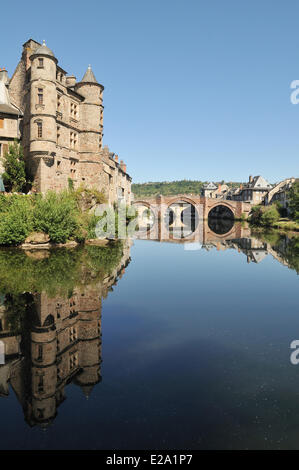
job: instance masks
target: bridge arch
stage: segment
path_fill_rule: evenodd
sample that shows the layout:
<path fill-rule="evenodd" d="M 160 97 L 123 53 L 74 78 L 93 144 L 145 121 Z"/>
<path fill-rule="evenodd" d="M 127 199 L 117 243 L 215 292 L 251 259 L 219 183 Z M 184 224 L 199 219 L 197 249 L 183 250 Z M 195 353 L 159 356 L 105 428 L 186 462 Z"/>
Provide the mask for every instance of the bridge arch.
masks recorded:
<path fill-rule="evenodd" d="M 226 238 L 232 234 L 235 230 L 235 221 L 232 219 L 210 218 L 209 218 L 207 222 L 209 232 L 214 234 L 217 238 Z"/>
<path fill-rule="evenodd" d="M 167 201 L 166 206 L 167 204 L 167 208 L 172 205 L 178 203 L 182 203 L 182 202 L 190 204 L 195 207 L 196 207 L 197 203 L 195 200 L 185 196 L 176 196 L 172 199 L 169 199 L 168 197 Z"/>
<path fill-rule="evenodd" d="M 134 201 L 133 200 L 132 205 L 136 206 L 140 205 L 141 206 L 145 206 L 149 208 L 150 209 L 152 208 L 151 204 L 149 202 L 141 200 L 136 200 L 138 201 Z"/>
<path fill-rule="evenodd" d="M 223 208 L 227 210 L 222 212 L 225 214 L 226 212 L 226 218 L 230 218 L 234 219 L 236 215 L 236 208 L 232 205 L 223 200 L 222 200 L 218 202 L 210 205 L 209 204 L 207 213 L 208 217 L 209 217 L 217 216 L 217 213 L 221 213 L 221 208 Z"/>
<path fill-rule="evenodd" d="M 164 201 L 163 208 L 161 208 L 161 217 L 168 231 L 169 230 L 172 237 L 178 237 L 185 239 L 192 237 L 198 225 L 199 217 L 198 205 L 193 199 L 182 195 L 179 195 L 175 197 L 168 197 L 166 201 Z"/>
<path fill-rule="evenodd" d="M 137 200 L 132 203 L 132 205 L 136 208 L 138 215 L 137 217 L 139 229 L 140 231 L 140 229 L 148 233 L 149 233 L 155 223 L 157 219 L 157 211 L 155 207 L 150 203 L 146 201 L 141 200 Z M 145 214 L 146 211 L 150 211 L 149 214 Z M 140 210 L 141 207 L 141 212 Z"/>

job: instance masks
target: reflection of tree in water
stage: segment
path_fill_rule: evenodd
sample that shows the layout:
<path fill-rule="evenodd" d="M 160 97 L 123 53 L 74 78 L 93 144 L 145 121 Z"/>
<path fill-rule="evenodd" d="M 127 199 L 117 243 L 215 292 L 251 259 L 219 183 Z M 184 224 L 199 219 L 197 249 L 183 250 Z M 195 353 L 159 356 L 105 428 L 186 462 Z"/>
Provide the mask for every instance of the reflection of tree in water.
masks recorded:
<path fill-rule="evenodd" d="M 232 229 L 234 225 L 234 221 L 233 219 L 225 218 L 218 218 L 210 216 L 208 218 L 208 225 L 211 231 L 212 230 L 215 234 L 219 235 L 223 235 L 227 233 Z"/>
<path fill-rule="evenodd" d="M 266 242 L 278 256 L 280 256 L 290 268 L 296 270 L 297 273 L 299 273 L 299 236 L 290 235 L 280 233 L 274 230 L 252 232 L 254 236 L 259 239 Z"/>
<path fill-rule="evenodd" d="M 90 246 L 73 249 L 55 249 L 45 253 L 39 260 L 34 256 L 35 252 L 31 253 L 16 249 L 0 249 L 0 283 L 2 293 L 45 292 L 51 296 L 54 296 L 60 293 L 66 294 L 70 293 L 75 286 L 83 285 L 86 283 L 91 283 L 104 277 L 112 271 L 119 263 L 123 254 L 123 246 L 121 242 L 113 242 L 105 247 Z"/>
<path fill-rule="evenodd" d="M 41 259 L 33 258 L 17 250 L 5 250 L 0 252 L 0 281 L 5 293 L 0 313 L 2 324 L 0 336 L 5 345 L 5 365 L 0 367 L 0 389 L 7 390 L 7 381 L 9 377 L 11 386 L 22 405 L 26 421 L 31 427 L 37 424 L 43 427 L 47 426 L 55 419 L 59 405 L 65 400 L 65 387 L 69 382 L 81 387 L 86 399 L 96 384 L 101 380 L 101 313 L 102 299 L 106 297 L 114 284 L 121 278 L 130 259 L 129 254 L 129 244 L 114 243 L 107 247 L 88 247 L 76 250 L 54 250 Z"/>

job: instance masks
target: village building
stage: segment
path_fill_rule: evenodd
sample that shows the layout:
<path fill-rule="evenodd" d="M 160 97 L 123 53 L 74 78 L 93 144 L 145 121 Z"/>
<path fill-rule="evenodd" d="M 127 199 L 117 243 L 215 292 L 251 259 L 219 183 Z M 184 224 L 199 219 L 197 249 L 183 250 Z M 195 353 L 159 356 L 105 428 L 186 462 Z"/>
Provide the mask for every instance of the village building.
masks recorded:
<path fill-rule="evenodd" d="M 282 208 L 284 209 L 286 214 L 290 213 L 289 212 L 289 204 L 290 190 L 293 184 L 297 181 L 299 181 L 299 179 L 293 178 L 288 178 L 274 185 L 272 189 L 268 193 L 265 198 L 265 204 L 268 205 L 276 202 L 280 203 Z"/>
<path fill-rule="evenodd" d="M 247 184 L 241 185 L 239 189 L 228 195 L 228 199 L 236 200 L 245 202 L 249 202 L 252 204 L 264 204 L 264 199 L 267 194 L 271 190 L 272 186 L 266 179 L 259 175 L 253 177 L 249 175 L 249 180 Z"/>
<path fill-rule="evenodd" d="M 60 66 L 54 54 L 47 46 L 30 39 L 24 44 L 21 58 L 11 78 L 5 69 L 0 69 L 0 160 L 7 151 L 9 143 L 16 139 L 22 143 L 26 165 L 33 182 L 33 190 L 45 193 L 48 189 L 59 191 L 71 186 L 75 188 L 82 186 L 101 190 L 105 193 L 110 204 L 122 202 L 130 205 L 131 197 L 131 179 L 126 170 L 126 166 L 107 146 L 103 146 L 103 96 L 104 86 L 98 83 L 90 65 L 81 81 L 77 81 L 75 76 L 69 74 Z M 0 174 L 4 171 L 0 167 Z"/>

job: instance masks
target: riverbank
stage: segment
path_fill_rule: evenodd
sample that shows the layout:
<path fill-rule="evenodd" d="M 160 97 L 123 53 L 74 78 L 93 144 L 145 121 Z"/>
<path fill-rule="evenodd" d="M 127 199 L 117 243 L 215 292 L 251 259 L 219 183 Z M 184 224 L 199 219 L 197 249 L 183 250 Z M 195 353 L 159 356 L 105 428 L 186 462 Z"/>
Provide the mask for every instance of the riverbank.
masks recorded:
<path fill-rule="evenodd" d="M 55 246 L 74 246 L 81 244 L 98 245 L 102 246 L 108 243 L 110 238 L 118 238 L 119 233 L 123 234 L 129 221 L 136 216 L 130 214 L 129 207 L 121 206 L 116 210 L 107 206 L 105 196 L 100 192 L 82 187 L 77 190 L 64 191 L 57 193 L 50 191 L 45 194 L 11 194 L 0 195 L 0 246 L 20 246 L 25 249 L 42 245 L 46 247 Z"/>
<path fill-rule="evenodd" d="M 265 206 L 261 205 L 253 206 L 251 212 L 250 216 L 248 220 L 252 227 L 260 227 L 264 229 L 275 229 L 284 231 L 288 231 L 299 232 L 299 223 L 298 214 L 297 210 L 293 210 L 294 218 L 286 217 L 282 215 L 284 209 L 278 205 L 272 204 L 273 205 Z"/>
<path fill-rule="evenodd" d="M 277 231 L 281 233 L 291 234 L 292 232 L 295 236 L 299 237 L 299 223 L 294 220 L 287 218 L 282 218 L 277 221 L 273 221 L 271 224 L 265 225 L 255 222 L 248 220 L 250 227 L 255 231 L 265 231 L 270 230 Z"/>

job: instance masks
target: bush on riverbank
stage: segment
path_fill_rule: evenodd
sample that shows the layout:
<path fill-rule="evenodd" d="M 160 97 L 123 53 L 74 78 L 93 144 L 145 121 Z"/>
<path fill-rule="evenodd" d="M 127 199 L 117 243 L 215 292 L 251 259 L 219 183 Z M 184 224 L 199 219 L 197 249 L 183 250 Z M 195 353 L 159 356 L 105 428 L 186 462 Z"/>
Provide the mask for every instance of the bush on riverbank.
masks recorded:
<path fill-rule="evenodd" d="M 265 206 L 261 206 L 260 205 L 252 207 L 252 211 L 250 219 L 250 222 L 255 225 L 262 225 L 260 226 L 268 227 L 273 226 L 273 224 L 279 220 L 280 216 L 279 212 L 276 206 L 277 205 Z"/>
<path fill-rule="evenodd" d="M 298 223 L 299 221 L 299 181 L 296 181 L 293 185 L 290 190 L 289 196 L 290 204 L 290 211 L 291 209 L 292 216 Z"/>
<path fill-rule="evenodd" d="M 15 140 L 9 147 L 8 152 L 4 153 L 3 161 L 4 173 L 2 174 L 3 180 L 5 186 L 8 191 L 23 191 L 30 183 L 29 178 L 26 172 L 23 150 L 22 146 Z"/>
<path fill-rule="evenodd" d="M 63 191 L 59 193 L 50 190 L 45 195 L 39 194 L 26 195 L 14 194 L 0 195 L 0 245 L 12 246 L 22 244 L 31 232 L 42 232 L 49 235 L 51 243 L 64 243 L 69 240 L 74 240 L 81 243 L 88 239 L 97 238 L 96 229 L 98 222 L 105 217 L 103 223 L 104 227 L 103 231 L 107 233 L 106 237 L 117 237 L 119 232 L 118 211 L 108 208 L 99 216 L 93 211 L 97 205 L 105 202 L 103 193 L 92 189 L 81 188 L 77 190 Z M 126 226 L 133 217 L 128 208 L 124 206 L 121 210 L 121 217 L 125 220 L 124 227 L 125 234 L 121 233 L 121 238 L 125 238 L 129 231 Z M 109 221 L 108 225 L 105 220 Z"/>
<path fill-rule="evenodd" d="M 82 242 L 90 235 L 91 227 L 95 225 L 97 220 L 93 214 L 87 211 L 82 210 L 78 201 L 82 202 L 80 196 L 77 192 L 69 191 L 63 191 L 59 193 L 50 191 L 44 195 L 40 194 L 34 195 L 23 195 L 15 194 L 1 195 L 0 200 L 0 245 L 17 245 L 24 242 L 27 236 L 32 232 L 36 231 L 45 233 L 49 235 L 51 242 L 56 243 L 64 243 L 70 239 L 76 240 Z"/>
<path fill-rule="evenodd" d="M 33 208 L 30 200 L 23 196 L 24 197 L 15 197 L 9 201 L 4 210 L 1 211 L 0 224 L 0 245 L 16 245 L 22 243 L 33 229 Z"/>
<path fill-rule="evenodd" d="M 49 235 L 51 241 L 55 243 L 64 243 L 69 239 L 74 236 L 79 226 L 80 212 L 76 204 L 76 202 L 71 192 L 64 191 L 60 193 L 50 191 L 44 196 L 38 195 L 36 199 L 36 203 L 33 210 L 33 227 L 34 231 L 43 232 Z"/>

